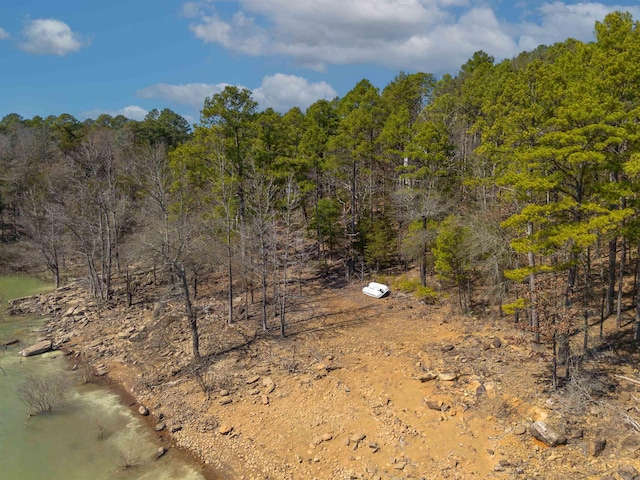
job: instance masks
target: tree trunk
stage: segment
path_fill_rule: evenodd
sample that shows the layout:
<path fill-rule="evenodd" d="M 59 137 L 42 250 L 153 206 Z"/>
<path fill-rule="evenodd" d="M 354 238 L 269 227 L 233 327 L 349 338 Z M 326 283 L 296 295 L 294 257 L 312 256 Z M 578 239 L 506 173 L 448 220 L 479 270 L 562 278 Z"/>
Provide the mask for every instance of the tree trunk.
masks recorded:
<path fill-rule="evenodd" d="M 637 291 L 636 294 L 636 308 L 635 319 L 634 336 L 636 342 L 640 342 L 640 280 L 636 286 Z M 636 264 L 637 274 L 640 278 L 640 257 Z M 640 256 L 640 243 L 638 246 L 638 252 Z"/>
<path fill-rule="evenodd" d="M 552 346 L 553 350 L 552 367 L 552 382 L 554 389 L 557 389 L 558 387 L 557 366 L 558 364 L 557 347 L 557 342 L 556 335 L 554 332 L 553 337 Z"/>
<path fill-rule="evenodd" d="M 228 291 L 228 323 L 230 326 L 233 322 L 233 278 L 232 257 L 231 234 L 231 230 L 230 219 L 231 218 L 227 217 L 227 263 L 228 283 L 227 287 Z"/>
<path fill-rule="evenodd" d="M 192 347 L 194 358 L 199 359 L 200 358 L 199 345 L 199 336 L 197 320 L 197 316 L 195 311 L 192 306 L 191 295 L 189 289 L 188 281 L 186 271 L 183 265 L 174 265 L 174 271 L 178 277 L 183 295 L 184 304 L 192 339 Z"/>
<path fill-rule="evenodd" d="M 536 343 L 540 343 L 540 332 L 538 315 L 536 303 L 536 289 L 535 274 L 533 271 L 529 278 L 530 299 L 531 303 L 530 309 L 531 315 L 530 321 L 534 334 L 533 341 Z M 535 258 L 534 253 L 530 251 L 528 254 L 528 266 L 533 269 L 535 266 Z M 529 223 L 527 226 L 527 235 L 530 236 L 533 234 L 533 224 Z"/>
<path fill-rule="evenodd" d="M 606 300 L 606 316 L 612 315 L 614 311 L 614 297 L 616 278 L 616 270 L 617 244 L 617 238 L 613 238 L 609 243 L 609 251 L 608 274 L 608 282 Z"/>
<path fill-rule="evenodd" d="M 584 268 L 583 302 L 584 328 L 583 351 L 586 355 L 588 349 L 589 339 L 589 284 L 590 264 L 589 259 L 590 253 L 590 249 L 587 249 L 587 256 Z"/>
<path fill-rule="evenodd" d="M 619 274 L 618 287 L 617 305 L 616 312 L 616 328 L 618 331 L 621 327 L 622 321 L 622 307 L 623 287 L 624 273 L 626 258 L 626 239 L 623 238 L 622 241 L 621 254 Z"/>
<path fill-rule="evenodd" d="M 427 248 L 426 241 L 423 240 L 422 251 L 420 261 L 420 282 L 423 287 L 426 287 L 426 262 Z M 425 239 L 426 238 L 427 222 L 426 217 L 422 217 L 422 227 Z"/>

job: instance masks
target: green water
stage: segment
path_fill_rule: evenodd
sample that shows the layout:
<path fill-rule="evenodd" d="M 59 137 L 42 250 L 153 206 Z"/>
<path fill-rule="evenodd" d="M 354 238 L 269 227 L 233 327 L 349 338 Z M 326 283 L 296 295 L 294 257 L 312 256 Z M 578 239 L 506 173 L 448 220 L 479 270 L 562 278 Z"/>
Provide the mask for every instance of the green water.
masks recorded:
<path fill-rule="evenodd" d="M 80 382 L 82 373 L 72 370 L 68 361 L 60 353 L 54 352 L 39 356 L 25 358 L 18 356 L 18 351 L 39 336 L 38 331 L 44 320 L 6 316 L 6 300 L 50 290 L 50 286 L 38 280 L 20 277 L 0 277 L 0 342 L 4 343 L 11 339 L 20 339 L 20 344 L 0 349 L 0 478 L 27 480 L 109 480 L 113 479 L 132 480 L 204 480 L 197 467 L 178 451 L 172 449 L 162 458 L 155 460 L 156 450 L 160 445 L 152 431 L 121 402 L 118 396 L 101 387 Z M 22 400 L 18 388 L 30 377 L 43 375 L 64 378 L 70 386 L 66 400 L 51 414 L 29 417 L 30 410 Z M 129 463 L 137 463 L 133 468 L 124 468 Z"/>

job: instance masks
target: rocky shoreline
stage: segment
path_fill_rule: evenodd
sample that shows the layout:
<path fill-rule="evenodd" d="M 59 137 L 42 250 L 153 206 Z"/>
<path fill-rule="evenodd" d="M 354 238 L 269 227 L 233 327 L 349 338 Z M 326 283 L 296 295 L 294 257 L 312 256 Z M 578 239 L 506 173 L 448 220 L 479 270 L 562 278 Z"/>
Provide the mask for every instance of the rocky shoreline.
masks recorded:
<path fill-rule="evenodd" d="M 291 314 L 292 336 L 284 340 L 257 334 L 252 321 L 227 326 L 223 318 L 224 304 L 213 295 L 201 296 L 198 305 L 204 355 L 202 363 L 194 366 L 189 356 L 190 338 L 178 304 L 141 299 L 132 307 L 99 307 L 85 293 L 80 282 L 50 293 L 12 302 L 12 312 L 51 316 L 42 334 L 90 376 L 123 393 L 129 405 L 157 431 L 163 447 L 175 446 L 191 453 L 201 465 L 207 478 L 254 479 L 317 479 L 502 478 L 595 478 L 632 479 L 639 473 L 640 435 L 614 415 L 614 410 L 632 415 L 637 409 L 637 387 L 633 382 L 610 383 L 615 374 L 633 377 L 633 357 L 619 363 L 615 370 L 592 381 L 618 390 L 616 396 L 569 398 L 536 386 L 536 376 L 542 376 L 548 367 L 540 353 L 521 347 L 520 336 L 502 331 L 496 324 L 444 315 L 399 294 L 382 300 L 365 300 L 356 287 L 322 297 L 313 291 L 308 302 L 297 309 L 299 319 Z"/>
<path fill-rule="evenodd" d="M 121 363 L 121 355 L 126 355 L 127 345 L 116 346 L 116 341 L 130 338 L 118 331 L 114 337 L 102 328 L 103 337 L 99 339 L 91 337 L 97 332 L 90 327 L 99 325 L 101 320 L 108 319 L 117 320 L 119 309 L 106 311 L 97 307 L 96 303 L 87 296 L 81 282 L 74 282 L 58 289 L 54 292 L 9 300 L 8 315 L 32 315 L 48 317 L 48 321 L 43 327 L 41 332 L 44 338 L 20 351 L 19 355 L 26 356 L 35 355 L 52 350 L 59 350 L 65 354 L 74 370 L 81 370 L 84 382 L 90 382 L 103 386 L 119 396 L 123 404 L 142 419 L 156 434 L 159 444 L 155 458 L 162 456 L 171 448 L 176 448 L 192 459 L 207 480 L 220 480 L 228 477 L 219 473 L 194 454 L 193 450 L 177 441 L 172 435 L 182 429 L 181 425 L 175 422 L 168 427 L 166 415 L 160 411 L 160 405 L 156 404 L 157 413 L 152 413 L 142 396 L 137 395 L 126 380 L 130 375 L 143 376 L 145 370 Z M 127 373 L 122 375 L 110 371 L 109 364 L 122 366 L 117 370 Z M 20 343 L 17 339 L 10 343 Z M 130 329 L 130 333 L 134 333 L 135 329 Z M 113 348 L 106 348 L 110 343 Z"/>

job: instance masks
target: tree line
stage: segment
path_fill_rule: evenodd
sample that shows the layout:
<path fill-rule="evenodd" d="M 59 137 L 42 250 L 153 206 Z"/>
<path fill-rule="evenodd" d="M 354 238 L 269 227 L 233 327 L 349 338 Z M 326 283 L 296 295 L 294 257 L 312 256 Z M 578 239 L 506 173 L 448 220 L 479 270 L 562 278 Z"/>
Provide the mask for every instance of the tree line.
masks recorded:
<path fill-rule="evenodd" d="M 636 339 L 640 339 L 640 260 L 640 203 L 640 129 L 640 26 L 629 13 L 615 12 L 595 24 L 595 42 L 585 43 L 571 39 L 499 62 L 480 50 L 453 75 L 400 73 L 380 91 L 365 78 L 343 97 L 315 102 L 304 112 L 296 107 L 282 114 L 271 109 L 259 110 L 250 90 L 230 86 L 205 100 L 198 123 L 192 127 L 172 110 L 153 111 L 141 122 L 105 115 L 81 123 L 70 115 L 25 119 L 14 113 L 0 120 L 0 203 L 4 240 L 23 233 L 40 252 L 45 264 L 59 284 L 65 257 L 82 258 L 92 293 L 103 302 L 110 299 L 114 274 L 128 276 L 130 266 L 140 263 L 172 278 L 180 292 L 192 332 L 194 355 L 199 356 L 197 314 L 192 305 L 199 275 L 206 267 L 223 271 L 228 291 L 228 322 L 234 322 L 234 301 L 257 290 L 262 305 L 261 324 L 278 314 L 281 334 L 285 335 L 287 302 L 297 270 L 313 262 L 321 272 L 339 266 L 349 281 L 393 268 L 419 270 L 419 287 L 428 292 L 428 279 L 435 274 L 440 286 L 455 287 L 455 302 L 464 313 L 480 302 L 494 304 L 531 330 L 535 340 L 553 342 L 584 327 L 584 349 L 589 347 L 589 322 L 614 316 L 621 329 L 625 287 L 633 290 Z M 633 286 L 625 285 L 625 272 L 635 272 Z"/>

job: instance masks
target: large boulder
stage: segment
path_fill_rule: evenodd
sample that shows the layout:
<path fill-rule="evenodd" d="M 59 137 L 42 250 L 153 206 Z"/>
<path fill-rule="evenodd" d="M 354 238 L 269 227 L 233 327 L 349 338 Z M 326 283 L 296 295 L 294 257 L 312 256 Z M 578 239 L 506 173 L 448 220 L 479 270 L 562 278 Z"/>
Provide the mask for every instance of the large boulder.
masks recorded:
<path fill-rule="evenodd" d="M 51 350 L 52 348 L 52 344 L 51 340 L 42 340 L 30 346 L 25 348 L 18 353 L 25 357 L 42 354 Z"/>

